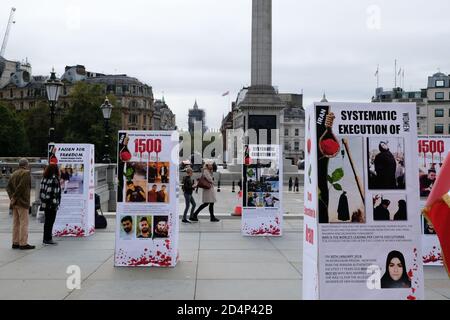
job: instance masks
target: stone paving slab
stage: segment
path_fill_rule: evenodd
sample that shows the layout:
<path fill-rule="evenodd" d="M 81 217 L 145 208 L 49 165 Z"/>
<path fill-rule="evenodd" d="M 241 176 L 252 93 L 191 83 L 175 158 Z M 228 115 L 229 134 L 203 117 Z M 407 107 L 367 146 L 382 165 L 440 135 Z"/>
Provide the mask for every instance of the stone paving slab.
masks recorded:
<path fill-rule="evenodd" d="M 219 224 L 213 224 L 205 219 L 194 225 L 181 225 L 179 242 L 180 262 L 175 268 L 166 269 L 148 268 L 115 268 L 113 262 L 115 234 L 115 217 L 108 217 L 108 228 L 97 232 L 89 238 L 60 238 L 58 247 L 45 247 L 41 245 L 43 225 L 30 219 L 30 243 L 38 245 L 38 250 L 22 251 L 11 250 L 11 218 L 7 215 L 0 213 L 0 299 L 111 299 L 115 300 L 138 299 L 256 299 L 260 300 L 293 299 L 301 299 L 302 269 L 302 220 L 285 220 L 285 232 L 282 238 L 268 237 L 256 238 L 242 237 L 240 233 L 240 219 L 223 219 Z M 450 299 L 450 283 L 443 267 L 425 267 L 425 290 L 427 299 Z M 67 268 L 71 264 L 80 265 L 82 279 L 81 290 L 70 290 L 66 288 Z"/>
<path fill-rule="evenodd" d="M 301 281 L 283 280 L 198 280 L 196 291 L 196 299 L 201 300 L 301 300 L 301 289 L 302 284 Z"/>
<path fill-rule="evenodd" d="M 179 280 L 167 279 L 163 280 L 155 279 L 123 280 L 118 281 L 114 280 L 101 281 L 95 280 L 89 280 L 83 283 L 81 290 L 75 290 L 65 299 L 70 300 L 104 300 L 102 299 L 111 300 L 190 300 L 194 299 L 195 285 L 195 280 Z M 148 311 L 151 315 L 151 310 Z"/>
<path fill-rule="evenodd" d="M 67 290 L 66 281 L 50 279 L 44 280 L 0 280 L 0 300 L 15 300 L 19 299 L 24 300 L 62 300 L 72 291 L 68 289 Z"/>
<path fill-rule="evenodd" d="M 200 261 L 198 265 L 198 270 L 197 279 L 209 280 L 220 279 L 228 279 L 237 280 L 241 279 L 252 280 L 286 280 L 290 279 L 295 280 L 300 280 L 300 274 L 289 262 L 268 262 L 264 263 L 248 262 L 219 262 L 221 263 L 203 262 Z"/>
<path fill-rule="evenodd" d="M 273 250 L 261 250 L 200 250 L 199 257 L 200 263 L 228 263 L 239 262 L 252 263 L 250 262 L 259 263 L 265 263 L 268 261 L 280 261 L 284 259 L 284 257 L 279 251 Z"/>

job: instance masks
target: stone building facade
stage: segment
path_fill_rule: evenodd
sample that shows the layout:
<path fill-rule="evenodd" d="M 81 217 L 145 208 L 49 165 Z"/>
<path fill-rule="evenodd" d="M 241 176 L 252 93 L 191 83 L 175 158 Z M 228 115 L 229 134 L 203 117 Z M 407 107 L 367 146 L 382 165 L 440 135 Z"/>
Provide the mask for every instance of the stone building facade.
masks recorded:
<path fill-rule="evenodd" d="M 124 74 L 112 75 L 90 72 L 82 65 L 66 66 L 64 73 L 60 79 L 64 83 L 58 103 L 58 107 L 63 110 L 70 106 L 70 93 L 76 83 L 82 81 L 87 83 L 104 85 L 105 95 L 114 95 L 117 100 L 117 107 L 122 109 L 122 120 L 121 129 L 126 130 L 172 130 L 176 129 L 175 115 L 163 100 L 154 100 L 152 87 Z M 31 65 L 25 65 L 0 58 L 0 100 L 14 106 L 17 112 L 31 109 L 41 102 L 47 102 L 45 83 L 49 76 L 31 76 Z"/>
<path fill-rule="evenodd" d="M 377 88 L 375 96 L 372 98 L 372 102 L 409 102 L 416 103 L 417 122 L 418 135 L 446 135 L 450 134 L 450 76 L 440 72 L 428 77 L 427 88 L 419 91 L 405 91 L 401 88 L 395 88 L 387 92 L 381 88 Z"/>

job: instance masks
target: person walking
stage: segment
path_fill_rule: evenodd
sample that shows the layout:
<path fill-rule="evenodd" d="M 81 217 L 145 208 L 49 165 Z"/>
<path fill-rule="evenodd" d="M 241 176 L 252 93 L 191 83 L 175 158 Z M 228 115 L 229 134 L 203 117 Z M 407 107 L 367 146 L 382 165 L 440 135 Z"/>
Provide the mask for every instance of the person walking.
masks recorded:
<path fill-rule="evenodd" d="M 50 164 L 45 170 L 40 186 L 40 198 L 45 214 L 43 241 L 43 245 L 57 245 L 57 243 L 52 240 L 52 235 L 53 227 L 61 200 L 61 190 L 59 176 L 59 170 L 57 164 Z"/>
<path fill-rule="evenodd" d="M 35 249 L 35 246 L 28 244 L 28 233 L 29 215 L 30 201 L 31 181 L 31 177 L 28 160 L 24 158 L 19 160 L 19 167 L 11 176 L 7 186 L 7 192 L 13 208 L 13 223 L 12 248 L 15 249 L 26 250 Z"/>
<path fill-rule="evenodd" d="M 182 188 L 184 195 L 186 207 L 183 216 L 182 222 L 185 223 L 190 223 L 190 222 L 187 218 L 187 212 L 191 206 L 191 210 L 190 217 L 193 217 L 195 211 L 196 205 L 196 203 L 193 196 L 193 192 L 196 187 L 196 185 L 193 179 L 192 180 L 193 172 L 192 168 L 188 167 L 186 170 L 187 175 L 183 178 L 182 183 Z"/>
<path fill-rule="evenodd" d="M 295 179 L 294 188 L 295 192 L 297 192 L 298 194 L 299 190 L 299 180 L 297 176 Z"/>
<path fill-rule="evenodd" d="M 213 165 L 211 161 L 206 162 L 202 172 L 202 177 L 210 184 L 210 188 L 207 189 L 203 188 L 203 192 L 202 197 L 203 203 L 194 213 L 189 219 L 189 220 L 193 221 L 198 222 L 198 214 L 205 208 L 209 206 L 210 218 L 210 222 L 217 222 L 221 221 L 214 216 L 214 205 L 216 201 L 216 194 L 214 186 L 213 173 Z"/>
<path fill-rule="evenodd" d="M 289 178 L 289 183 L 288 184 L 289 188 L 288 191 L 291 192 L 292 191 L 293 183 L 292 177 Z"/>

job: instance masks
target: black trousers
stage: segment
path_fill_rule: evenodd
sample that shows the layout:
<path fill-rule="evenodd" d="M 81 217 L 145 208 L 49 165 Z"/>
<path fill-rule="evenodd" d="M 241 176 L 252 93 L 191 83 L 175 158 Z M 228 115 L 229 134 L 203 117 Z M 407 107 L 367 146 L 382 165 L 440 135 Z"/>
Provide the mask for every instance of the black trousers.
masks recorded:
<path fill-rule="evenodd" d="M 56 209 L 48 208 L 44 209 L 45 214 L 44 233 L 43 240 L 46 241 L 51 241 L 52 239 L 52 233 L 53 227 L 56 217 L 57 212 Z"/>
<path fill-rule="evenodd" d="M 205 208 L 208 206 L 209 206 L 210 217 L 211 219 L 215 218 L 214 213 L 214 203 L 203 203 L 196 211 L 194 214 L 194 217 L 197 217 L 200 212 Z"/>

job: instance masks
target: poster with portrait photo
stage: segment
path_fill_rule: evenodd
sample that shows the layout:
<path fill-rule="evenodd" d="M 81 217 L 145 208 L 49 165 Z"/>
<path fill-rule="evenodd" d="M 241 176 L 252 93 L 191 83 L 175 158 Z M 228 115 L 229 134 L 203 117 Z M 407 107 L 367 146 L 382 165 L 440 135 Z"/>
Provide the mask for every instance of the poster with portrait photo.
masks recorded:
<path fill-rule="evenodd" d="M 136 239 L 140 239 L 143 240 L 148 239 L 152 239 L 152 229 L 153 217 L 151 216 L 144 216 L 138 215 L 136 218 Z"/>
<path fill-rule="evenodd" d="M 169 217 L 167 216 L 156 216 L 156 214 L 153 218 L 153 238 L 155 239 L 168 238 L 169 232 Z"/>
<path fill-rule="evenodd" d="M 410 275 L 412 272 L 411 266 L 407 264 L 403 253 L 396 250 L 394 250 L 389 252 L 386 258 L 386 262 L 382 271 L 384 272 L 380 280 L 380 285 L 381 289 L 408 289 L 412 287 Z"/>
<path fill-rule="evenodd" d="M 127 162 L 126 165 L 125 173 L 126 181 L 145 181 L 147 178 L 147 163 L 145 162 Z"/>
<path fill-rule="evenodd" d="M 169 183 L 170 181 L 170 163 L 168 162 L 149 162 L 148 165 L 148 182 L 151 183 Z"/>
<path fill-rule="evenodd" d="M 241 229 L 244 236 L 281 236 L 282 232 L 282 192 L 280 192 L 280 185 L 282 185 L 282 164 L 279 145 L 249 145 L 244 147 L 243 184 L 243 204 L 242 225 Z"/>
<path fill-rule="evenodd" d="M 416 111 L 415 104 L 403 103 L 368 103 L 322 102 L 306 108 L 306 122 L 305 144 L 307 148 L 305 163 L 305 180 L 303 240 L 303 295 L 307 299 L 336 300 L 416 300 L 424 298 L 424 291 L 419 203 L 417 174 L 418 170 Z M 386 205 L 382 219 L 374 219 L 374 211 L 379 208 L 383 199 Z M 389 272 L 389 265 L 397 270 Z M 383 286 L 392 288 L 380 288 L 383 276 Z"/>
<path fill-rule="evenodd" d="M 59 164 L 61 192 L 65 195 L 68 194 L 83 194 L 84 190 L 84 165 L 75 163 L 65 164 Z"/>
<path fill-rule="evenodd" d="M 61 197 L 61 202 L 56 217 L 53 229 L 53 235 L 56 237 L 85 237 L 91 235 L 95 232 L 95 199 L 94 195 L 95 191 L 94 178 L 94 146 L 87 144 L 49 144 L 48 149 L 48 158 L 49 164 L 57 165 L 60 177 Z"/>
<path fill-rule="evenodd" d="M 178 213 L 179 200 L 177 191 L 178 187 L 179 149 L 179 135 L 177 131 L 118 131 L 118 156 L 117 173 L 118 187 L 116 223 L 116 233 L 114 265 L 118 267 L 175 267 L 178 261 L 179 220 Z M 129 221 L 125 221 L 125 226 L 121 220 L 126 217 L 133 217 L 133 228 L 130 232 L 134 236 L 127 236 L 124 227 L 130 229 Z M 154 231 L 157 225 L 162 232 L 159 236 Z M 149 182 L 149 176 L 156 175 L 155 182 Z M 153 241 L 159 238 L 163 241 Z M 155 171 L 152 164 L 156 167 Z"/>
<path fill-rule="evenodd" d="M 121 215 L 120 218 L 120 239 L 123 240 L 134 240 L 136 237 L 136 231 L 135 233 L 136 225 L 136 218 L 135 216 L 127 215 Z"/>
<path fill-rule="evenodd" d="M 421 200 L 425 201 L 429 195 L 440 172 L 444 160 L 450 151 L 450 135 L 432 135 L 428 136 L 418 136 L 419 162 L 419 178 L 420 194 Z"/>
<path fill-rule="evenodd" d="M 125 196 L 126 202 L 138 203 L 142 203 L 147 201 L 147 182 L 144 180 L 131 180 L 126 182 L 125 189 Z"/>
<path fill-rule="evenodd" d="M 450 135 L 422 135 L 418 137 L 419 163 L 419 190 L 423 207 L 440 173 L 444 160 L 450 151 Z M 424 266 L 443 266 L 443 261 L 440 244 L 437 236 L 434 231 L 434 227 L 424 218 L 422 216 L 422 237 L 423 259 Z"/>
<path fill-rule="evenodd" d="M 404 138 L 400 137 L 374 137 L 370 138 L 367 138 L 368 150 L 368 170 L 369 190 L 404 190 L 406 185 L 405 176 L 406 171 L 405 166 L 405 147 Z"/>
<path fill-rule="evenodd" d="M 170 191 L 169 184 L 154 183 L 152 184 L 148 184 L 147 201 L 147 202 L 155 204 L 168 204 L 170 201 L 170 197 L 169 193 Z"/>
<path fill-rule="evenodd" d="M 373 221 L 407 221 L 407 200 L 405 194 L 391 193 L 378 193 L 373 195 Z"/>

